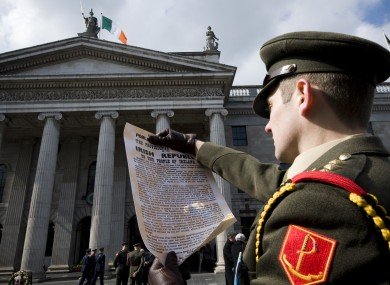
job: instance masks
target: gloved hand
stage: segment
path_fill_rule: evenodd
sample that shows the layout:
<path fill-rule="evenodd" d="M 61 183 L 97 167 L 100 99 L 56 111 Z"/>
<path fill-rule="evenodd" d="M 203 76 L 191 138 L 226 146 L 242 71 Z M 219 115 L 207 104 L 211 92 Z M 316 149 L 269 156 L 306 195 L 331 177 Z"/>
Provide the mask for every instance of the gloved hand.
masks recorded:
<path fill-rule="evenodd" d="M 166 129 L 156 135 L 150 135 L 147 139 L 150 143 L 158 145 L 165 146 L 178 151 L 195 155 L 195 148 L 196 134 L 185 134 L 175 131 L 171 129 Z"/>
<path fill-rule="evenodd" d="M 165 267 L 156 257 L 151 267 L 149 272 L 148 279 L 150 285 L 183 285 L 184 281 L 178 267 L 177 258 L 175 252 L 171 251 L 167 255 L 165 262 Z"/>

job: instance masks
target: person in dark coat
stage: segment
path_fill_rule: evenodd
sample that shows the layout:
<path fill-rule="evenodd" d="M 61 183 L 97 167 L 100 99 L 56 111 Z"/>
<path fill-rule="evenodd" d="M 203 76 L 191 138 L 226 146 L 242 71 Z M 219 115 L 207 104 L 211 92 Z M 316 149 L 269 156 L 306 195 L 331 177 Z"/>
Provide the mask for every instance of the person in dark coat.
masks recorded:
<path fill-rule="evenodd" d="M 128 246 L 126 242 L 122 243 L 122 249 L 118 252 L 116 254 L 113 264 L 115 268 L 116 280 L 116 285 L 127 285 L 129 274 L 129 264 L 127 258 L 128 250 Z"/>
<path fill-rule="evenodd" d="M 86 279 L 88 285 L 91 283 L 91 276 L 92 260 L 90 254 L 91 256 L 91 250 L 89 247 L 86 251 L 86 253 L 82 259 L 81 262 L 82 267 L 81 268 L 82 275 L 80 279 L 79 280 L 79 285 L 83 285 Z"/>
<path fill-rule="evenodd" d="M 243 152 L 208 142 L 197 140 L 195 134 L 184 134 L 168 129 L 148 138 L 149 142 L 191 154 L 195 154 L 197 161 L 265 205 L 259 212 L 252 227 L 243 257 L 252 279 L 250 284 L 389 284 L 390 276 L 390 217 L 390 154 L 379 137 L 368 133 L 376 85 L 390 77 L 390 51 L 378 44 L 355 36 L 328 32 L 300 31 L 281 35 L 266 42 L 260 49 L 260 55 L 265 64 L 268 73 L 264 79 L 263 85 L 253 103 L 253 109 L 256 114 L 268 120 L 264 131 L 273 138 L 276 160 L 292 165 L 287 169 L 280 169 L 278 164 L 265 163 Z M 163 282 L 173 282 L 179 276 L 166 273 L 175 269 L 173 263 L 164 269 Z M 159 273 L 152 268 L 149 277 Z"/>
<path fill-rule="evenodd" d="M 95 267 L 93 277 L 91 283 L 91 285 L 95 285 L 98 277 L 99 279 L 100 277 L 100 285 L 103 285 L 104 283 L 104 277 L 105 263 L 105 259 L 104 248 L 102 247 L 103 248 L 99 248 L 99 252 L 95 258 Z"/>
<path fill-rule="evenodd" d="M 241 285 L 249 285 L 249 279 L 247 269 L 244 263 L 241 260 L 241 264 L 239 261 L 239 257 L 240 253 L 243 254 L 246 246 L 246 238 L 244 234 L 240 233 L 238 233 L 235 237 L 235 242 L 232 244 L 231 249 L 232 257 L 234 261 L 234 274 L 238 276 L 235 277 L 239 280 L 240 284 Z"/>
<path fill-rule="evenodd" d="M 233 285 L 234 281 L 234 262 L 231 250 L 231 248 L 235 240 L 236 233 L 234 232 L 229 232 L 227 236 L 227 240 L 223 248 L 223 254 L 225 265 L 225 277 L 226 285 Z"/>

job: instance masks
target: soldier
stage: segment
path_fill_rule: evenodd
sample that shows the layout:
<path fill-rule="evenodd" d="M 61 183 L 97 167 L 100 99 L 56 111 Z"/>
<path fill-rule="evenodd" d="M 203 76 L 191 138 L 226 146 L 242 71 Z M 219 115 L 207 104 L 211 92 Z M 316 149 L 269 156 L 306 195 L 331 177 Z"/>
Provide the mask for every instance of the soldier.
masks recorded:
<path fill-rule="evenodd" d="M 87 280 L 87 285 L 89 285 L 91 281 L 91 268 L 92 264 L 91 259 L 91 250 L 89 247 L 86 251 L 86 253 L 82 259 L 81 262 L 82 267 L 81 269 L 82 275 L 80 279 L 79 280 L 79 285 L 83 285 L 85 280 Z"/>
<path fill-rule="evenodd" d="M 390 284 L 390 218 L 385 214 L 390 212 L 390 155 L 379 138 L 367 133 L 376 84 L 383 82 L 390 76 L 390 52 L 381 46 L 368 40 L 343 34 L 322 32 L 296 32 L 282 35 L 265 43 L 260 50 L 260 55 L 266 66 L 268 73 L 264 80 L 263 87 L 255 99 L 253 106 L 255 113 L 269 120 L 264 129 L 273 137 L 276 159 L 293 165 L 287 170 L 282 170 L 276 165 L 263 163 L 245 153 L 210 143 L 199 142 L 194 134 L 183 134 L 170 130 L 166 130 L 148 140 L 152 142 L 196 155 L 198 161 L 250 195 L 266 204 L 254 221 L 244 254 L 244 260 L 251 274 L 251 284 Z M 164 267 L 156 260 L 149 274 L 151 284 L 162 284 L 168 278 L 178 278 L 176 284 L 180 284 L 180 277 L 175 272 L 175 253 L 169 253 L 169 264 Z"/>
<path fill-rule="evenodd" d="M 104 278 L 105 262 L 105 258 L 104 249 L 102 246 L 100 249 L 99 247 L 99 252 L 97 256 L 95 258 L 95 266 L 91 283 L 91 285 L 97 284 L 96 283 L 98 276 L 100 279 L 100 284 L 103 285 L 104 283 Z"/>
<path fill-rule="evenodd" d="M 129 275 L 130 275 L 131 283 L 133 285 L 142 285 L 142 270 L 144 263 L 144 254 L 142 250 L 141 252 L 142 246 L 141 248 L 142 244 L 141 243 L 137 243 L 133 245 L 134 250 L 129 253 L 128 254 L 128 262 L 130 266 Z"/>
<path fill-rule="evenodd" d="M 128 247 L 127 243 L 125 242 L 123 243 L 122 244 L 122 249 L 118 252 L 116 254 L 113 265 L 114 265 L 115 269 L 116 279 L 116 285 L 127 285 L 129 274 L 129 265 L 127 261 Z"/>

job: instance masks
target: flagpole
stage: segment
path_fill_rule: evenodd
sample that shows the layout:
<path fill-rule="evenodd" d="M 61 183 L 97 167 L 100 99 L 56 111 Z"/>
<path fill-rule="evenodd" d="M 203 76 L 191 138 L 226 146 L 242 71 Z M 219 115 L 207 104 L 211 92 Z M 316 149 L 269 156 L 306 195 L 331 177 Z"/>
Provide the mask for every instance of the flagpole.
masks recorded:
<path fill-rule="evenodd" d="M 100 34 L 102 30 L 103 24 L 103 15 L 101 11 L 101 20 L 100 25 L 99 36 L 99 40 L 100 38 Z"/>
<path fill-rule="evenodd" d="M 80 9 L 83 16 L 83 23 L 85 21 L 84 16 L 83 8 L 82 1 L 83 0 L 80 0 Z"/>

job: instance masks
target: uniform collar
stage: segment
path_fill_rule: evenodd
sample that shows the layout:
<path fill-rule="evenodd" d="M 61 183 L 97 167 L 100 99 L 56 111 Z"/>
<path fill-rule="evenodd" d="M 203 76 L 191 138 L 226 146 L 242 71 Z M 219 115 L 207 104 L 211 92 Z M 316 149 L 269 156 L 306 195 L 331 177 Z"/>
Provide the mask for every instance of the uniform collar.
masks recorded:
<path fill-rule="evenodd" d="M 304 171 L 319 158 L 324 154 L 335 146 L 342 142 L 352 138 L 368 136 L 368 134 L 357 134 L 353 135 L 350 135 L 340 139 L 330 141 L 320 145 L 312 148 L 302 153 L 296 157 L 293 163 L 290 167 L 287 172 L 286 179 L 290 179 L 296 175 Z"/>

